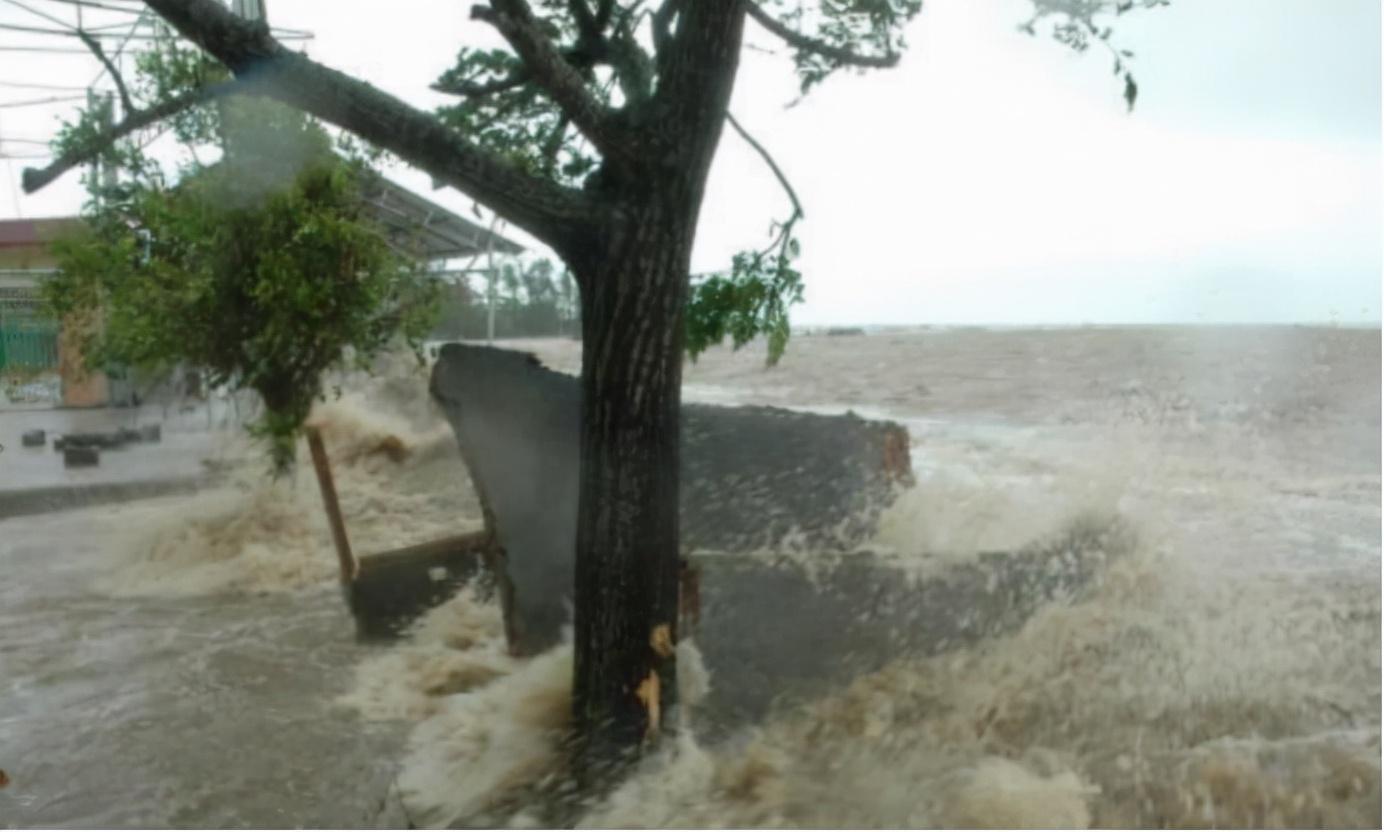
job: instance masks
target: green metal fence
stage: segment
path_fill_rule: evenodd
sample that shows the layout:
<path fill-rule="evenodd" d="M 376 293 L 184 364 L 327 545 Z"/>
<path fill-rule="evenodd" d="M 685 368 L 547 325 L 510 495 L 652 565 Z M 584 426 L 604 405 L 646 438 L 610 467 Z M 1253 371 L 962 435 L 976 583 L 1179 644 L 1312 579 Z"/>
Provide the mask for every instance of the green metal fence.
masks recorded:
<path fill-rule="evenodd" d="M 38 321 L 22 322 L 1 321 L 0 326 L 0 373 L 28 372 L 58 369 L 58 328 L 54 323 Z"/>
<path fill-rule="evenodd" d="M 59 325 L 55 320 L 46 316 L 33 290 L 0 289 L 0 375 L 54 371 L 59 367 L 58 347 Z"/>

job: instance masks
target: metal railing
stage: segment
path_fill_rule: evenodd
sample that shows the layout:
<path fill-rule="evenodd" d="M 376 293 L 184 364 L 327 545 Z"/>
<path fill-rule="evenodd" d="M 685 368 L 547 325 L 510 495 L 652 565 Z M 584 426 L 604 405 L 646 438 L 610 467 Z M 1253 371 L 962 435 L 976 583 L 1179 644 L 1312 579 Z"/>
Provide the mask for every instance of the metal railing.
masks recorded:
<path fill-rule="evenodd" d="M 59 366 L 59 323 L 47 315 L 36 290 L 31 287 L 0 287 L 0 374 L 9 375 L 57 370 Z"/>

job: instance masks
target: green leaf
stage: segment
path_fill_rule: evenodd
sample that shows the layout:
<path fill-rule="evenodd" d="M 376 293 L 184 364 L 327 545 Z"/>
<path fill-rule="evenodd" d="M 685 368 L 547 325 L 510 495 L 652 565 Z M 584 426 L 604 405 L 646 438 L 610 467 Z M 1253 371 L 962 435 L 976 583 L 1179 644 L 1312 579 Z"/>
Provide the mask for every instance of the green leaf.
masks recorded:
<path fill-rule="evenodd" d="M 791 236 L 791 228 L 774 253 L 747 251 L 734 256 L 730 273 L 707 276 L 693 284 L 685 319 L 685 349 L 693 361 L 708 348 L 721 344 L 728 335 L 737 350 L 757 337 L 765 336 L 767 343 L 766 365 L 773 366 L 781 359 L 791 333 L 788 309 L 802 300 L 803 290 L 801 274 L 791 265 L 799 250 L 798 240 Z"/>

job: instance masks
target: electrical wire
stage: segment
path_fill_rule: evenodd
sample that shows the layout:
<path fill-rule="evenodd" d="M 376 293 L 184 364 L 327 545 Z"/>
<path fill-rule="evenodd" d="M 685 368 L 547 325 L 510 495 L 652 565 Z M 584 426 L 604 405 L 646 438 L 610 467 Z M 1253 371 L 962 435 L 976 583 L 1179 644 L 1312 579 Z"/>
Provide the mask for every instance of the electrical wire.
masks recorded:
<path fill-rule="evenodd" d="M 146 21 L 147 9 L 144 9 L 134 21 L 129 32 L 116 48 L 114 55 L 104 62 L 101 71 L 89 82 L 93 86 L 103 78 L 107 73 L 111 71 L 110 67 L 118 61 L 125 48 L 140 26 Z"/>
<path fill-rule="evenodd" d="M 0 80 L 0 87 L 27 89 L 34 89 L 63 92 L 81 92 L 86 90 L 86 87 L 43 84 L 4 80 Z"/>
<path fill-rule="evenodd" d="M 42 99 L 35 99 L 16 101 L 0 102 L 0 108 L 18 108 L 32 106 L 40 106 L 50 104 L 86 100 L 86 96 L 82 95 L 76 95 L 72 96 L 58 96 Z"/>
<path fill-rule="evenodd" d="M 68 29 L 73 28 L 67 21 L 34 8 L 16 0 L 4 0 L 10 5 L 25 11 Z"/>
<path fill-rule="evenodd" d="M 52 2 L 84 8 L 92 8 L 101 9 L 128 14 L 137 14 L 142 13 L 142 9 L 110 5 L 113 2 L 121 2 L 121 0 L 105 0 L 105 2 L 96 2 L 96 0 L 46 0 L 46 2 Z"/>
<path fill-rule="evenodd" d="M 20 24 L 0 23 L 0 30 L 14 32 L 24 34 L 33 34 L 56 35 L 66 37 L 77 37 L 79 36 L 75 29 L 70 28 L 58 29 L 52 29 L 32 26 L 28 26 Z M 4 0 L 8 3 L 12 0 Z"/>
<path fill-rule="evenodd" d="M 150 34 L 140 35 L 133 31 L 125 32 L 116 32 L 96 31 L 85 29 L 81 32 L 74 30 L 43 29 L 39 27 L 31 27 L 14 24 L 0 23 L 0 31 L 11 31 L 22 34 L 39 34 L 65 37 L 80 38 L 83 32 L 93 38 L 109 39 L 122 38 L 122 45 L 130 40 L 158 40 L 161 36 Z"/>
<path fill-rule="evenodd" d="M 22 46 L 0 45 L 0 52 L 15 52 L 32 53 L 55 54 L 63 54 L 91 56 L 90 51 L 85 49 L 74 49 L 55 47 Z"/>

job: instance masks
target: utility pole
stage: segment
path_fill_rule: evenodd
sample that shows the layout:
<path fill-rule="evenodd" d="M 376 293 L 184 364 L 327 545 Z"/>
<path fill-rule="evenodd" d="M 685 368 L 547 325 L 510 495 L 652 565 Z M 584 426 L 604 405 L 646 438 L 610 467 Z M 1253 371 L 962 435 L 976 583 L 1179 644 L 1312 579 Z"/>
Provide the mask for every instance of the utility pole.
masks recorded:
<path fill-rule="evenodd" d="M 108 132 L 117 119 L 115 111 L 116 105 L 114 94 L 108 93 L 103 95 L 88 87 L 87 94 L 88 111 L 96 112 L 100 106 L 100 100 L 104 96 L 106 107 L 101 112 L 100 130 Z M 117 171 L 114 165 L 98 156 L 92 163 L 94 178 L 98 186 L 95 192 L 95 198 L 98 204 L 104 201 L 103 190 L 113 187 L 117 182 Z"/>
<path fill-rule="evenodd" d="M 493 247 L 496 228 L 500 221 L 497 215 L 492 220 L 486 240 L 487 270 L 487 344 L 493 344 L 494 338 L 496 285 L 497 275 L 495 267 Z"/>

